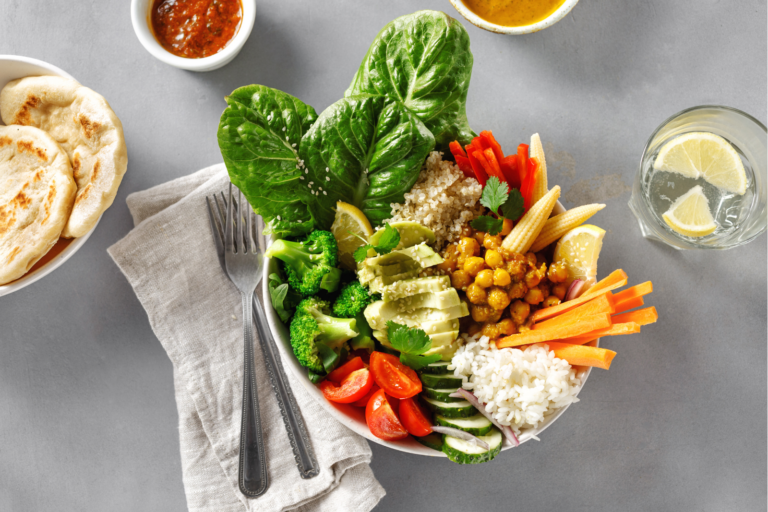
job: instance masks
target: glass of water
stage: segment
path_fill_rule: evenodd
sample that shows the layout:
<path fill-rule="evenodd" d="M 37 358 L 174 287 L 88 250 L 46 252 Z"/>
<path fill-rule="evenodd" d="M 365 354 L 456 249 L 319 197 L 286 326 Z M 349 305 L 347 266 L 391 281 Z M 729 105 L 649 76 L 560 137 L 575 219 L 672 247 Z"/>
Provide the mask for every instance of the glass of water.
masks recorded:
<path fill-rule="evenodd" d="M 678 249 L 728 249 L 748 243 L 766 231 L 768 198 L 767 181 L 767 128 L 756 119 L 737 109 L 721 106 L 698 106 L 679 112 L 661 124 L 649 138 L 644 151 L 629 203 L 630 208 L 638 220 L 644 237 L 661 241 Z M 709 132 L 724 138 L 737 152 L 743 163 L 747 181 L 746 193 L 741 195 L 727 191 L 709 183 L 702 178 L 691 178 L 681 174 L 654 169 L 654 162 L 664 144 L 676 137 L 692 132 Z M 663 216 L 676 200 L 697 185 L 702 187 L 717 228 L 711 234 L 700 237 L 689 237 L 675 231 L 664 221 Z"/>

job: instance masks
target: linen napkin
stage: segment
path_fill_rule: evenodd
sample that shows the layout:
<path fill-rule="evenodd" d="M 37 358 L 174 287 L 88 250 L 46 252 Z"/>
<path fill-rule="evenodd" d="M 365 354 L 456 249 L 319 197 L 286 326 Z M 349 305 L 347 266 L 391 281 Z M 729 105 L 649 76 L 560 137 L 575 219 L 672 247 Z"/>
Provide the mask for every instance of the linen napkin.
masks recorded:
<path fill-rule="evenodd" d="M 260 409 L 270 483 L 268 491 L 259 498 L 248 499 L 239 492 L 237 484 L 242 390 L 242 315 L 240 294 L 222 271 L 213 242 L 204 197 L 224 190 L 230 180 L 222 163 L 144 191 L 129 195 L 126 201 L 136 226 L 127 236 L 109 248 L 109 253 L 128 280 L 147 313 L 152 329 L 173 363 L 175 393 L 179 417 L 179 433 L 183 476 L 188 508 L 192 511 L 239 512 L 246 511 L 369 511 L 386 494 L 369 467 L 372 453 L 365 440 L 340 424 L 312 399 L 289 369 L 286 373 L 304 420 L 321 469 L 319 475 L 309 480 L 301 479 L 260 349 L 255 349 L 255 365 Z"/>

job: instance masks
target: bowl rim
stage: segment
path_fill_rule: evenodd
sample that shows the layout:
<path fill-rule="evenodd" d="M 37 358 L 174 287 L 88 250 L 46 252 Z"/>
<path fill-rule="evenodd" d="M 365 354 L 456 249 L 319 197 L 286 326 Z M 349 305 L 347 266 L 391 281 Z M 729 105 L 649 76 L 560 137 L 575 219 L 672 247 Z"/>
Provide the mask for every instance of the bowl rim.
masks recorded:
<path fill-rule="evenodd" d="M 579 0 L 565 0 L 560 7 L 548 17 L 543 20 L 533 24 L 517 27 L 513 27 L 498 25 L 488 21 L 482 18 L 473 12 L 460 0 L 450 0 L 451 3 L 460 14 L 471 23 L 478 27 L 491 32 L 508 35 L 520 35 L 532 33 L 545 29 L 555 24 L 564 18 L 573 8 L 577 4 Z"/>
<path fill-rule="evenodd" d="M 131 0 L 131 22 L 136 36 L 143 47 L 154 57 L 164 63 L 178 68 L 193 71 L 208 71 L 216 69 L 230 62 L 240 51 L 249 37 L 255 24 L 256 10 L 256 0 L 241 0 L 243 11 L 240 27 L 235 35 L 222 50 L 211 56 L 195 59 L 180 57 L 172 54 L 160 45 L 154 36 L 149 20 L 149 14 L 150 6 L 154 0 Z"/>
<path fill-rule="evenodd" d="M 284 338 L 283 332 L 287 333 L 286 327 L 279 318 L 271 303 L 268 286 L 269 274 L 274 271 L 273 266 L 277 263 L 265 256 L 262 279 L 262 288 L 263 304 L 270 330 L 283 360 L 283 367 L 288 366 L 289 370 L 313 399 L 335 419 L 354 432 L 375 443 L 399 451 L 417 455 L 437 457 L 447 457 L 444 453 L 429 448 L 419 443 L 411 436 L 401 441 L 386 441 L 372 435 L 365 422 L 363 409 L 343 404 L 336 404 L 326 400 L 319 389 L 307 378 L 305 369 L 299 365 L 291 350 L 289 350 L 290 342 Z M 550 415 L 537 429 L 523 433 L 520 437 L 520 445 L 539 435 L 558 419 L 570 406 L 569 404 Z M 582 375 L 582 384 L 576 395 L 582 391 L 593 368 L 588 368 Z M 566 210 L 558 200 L 554 210 L 553 214 L 561 213 Z M 509 442 L 505 441 L 501 451 L 507 450 L 513 447 Z M 599 346 L 599 338 L 595 344 Z"/>
<path fill-rule="evenodd" d="M 102 216 L 101 215 L 92 228 L 83 236 L 72 240 L 68 246 L 47 263 L 34 271 L 26 273 L 21 277 L 7 284 L 0 284 L 0 297 L 16 292 L 28 286 L 54 271 L 75 254 L 86 242 L 96 228 Z M 75 79 L 72 75 L 58 67 L 38 59 L 23 56 L 2 54 L 0 58 L 0 68 L 6 62 L 18 62 L 36 67 L 41 71 L 38 76 L 49 75 Z M 5 87 L 4 82 L 0 88 Z M 37 76 L 33 74 L 25 76 Z"/>

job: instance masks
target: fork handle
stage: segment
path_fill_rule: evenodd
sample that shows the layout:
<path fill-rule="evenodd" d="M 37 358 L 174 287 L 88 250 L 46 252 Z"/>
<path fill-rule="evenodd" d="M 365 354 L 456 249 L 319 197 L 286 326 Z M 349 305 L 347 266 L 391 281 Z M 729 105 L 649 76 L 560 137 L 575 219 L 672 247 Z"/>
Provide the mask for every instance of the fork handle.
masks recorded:
<path fill-rule="evenodd" d="M 239 461 L 239 488 L 244 495 L 250 498 L 258 497 L 266 491 L 268 486 L 268 475 L 266 469 L 266 456 L 263 439 L 258 403 L 258 396 L 255 378 L 254 363 L 253 310 L 252 311 L 253 293 L 248 294 L 242 293 L 244 340 L 243 401 Z"/>

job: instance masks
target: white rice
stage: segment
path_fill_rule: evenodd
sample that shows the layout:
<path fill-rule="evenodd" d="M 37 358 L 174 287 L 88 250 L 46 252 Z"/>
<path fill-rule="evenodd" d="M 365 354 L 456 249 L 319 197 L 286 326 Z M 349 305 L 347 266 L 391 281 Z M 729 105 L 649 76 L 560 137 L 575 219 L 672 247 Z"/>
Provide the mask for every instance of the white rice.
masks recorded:
<path fill-rule="evenodd" d="M 448 369 L 463 380 L 463 388 L 472 391 L 479 400 L 500 424 L 510 426 L 519 436 L 522 430 L 534 429 L 548 416 L 558 409 L 578 401 L 577 395 L 582 382 L 567 361 L 556 358 L 546 345 L 537 344 L 523 350 L 512 348 L 499 349 L 485 337 L 463 335 L 466 344 L 458 349 Z"/>

